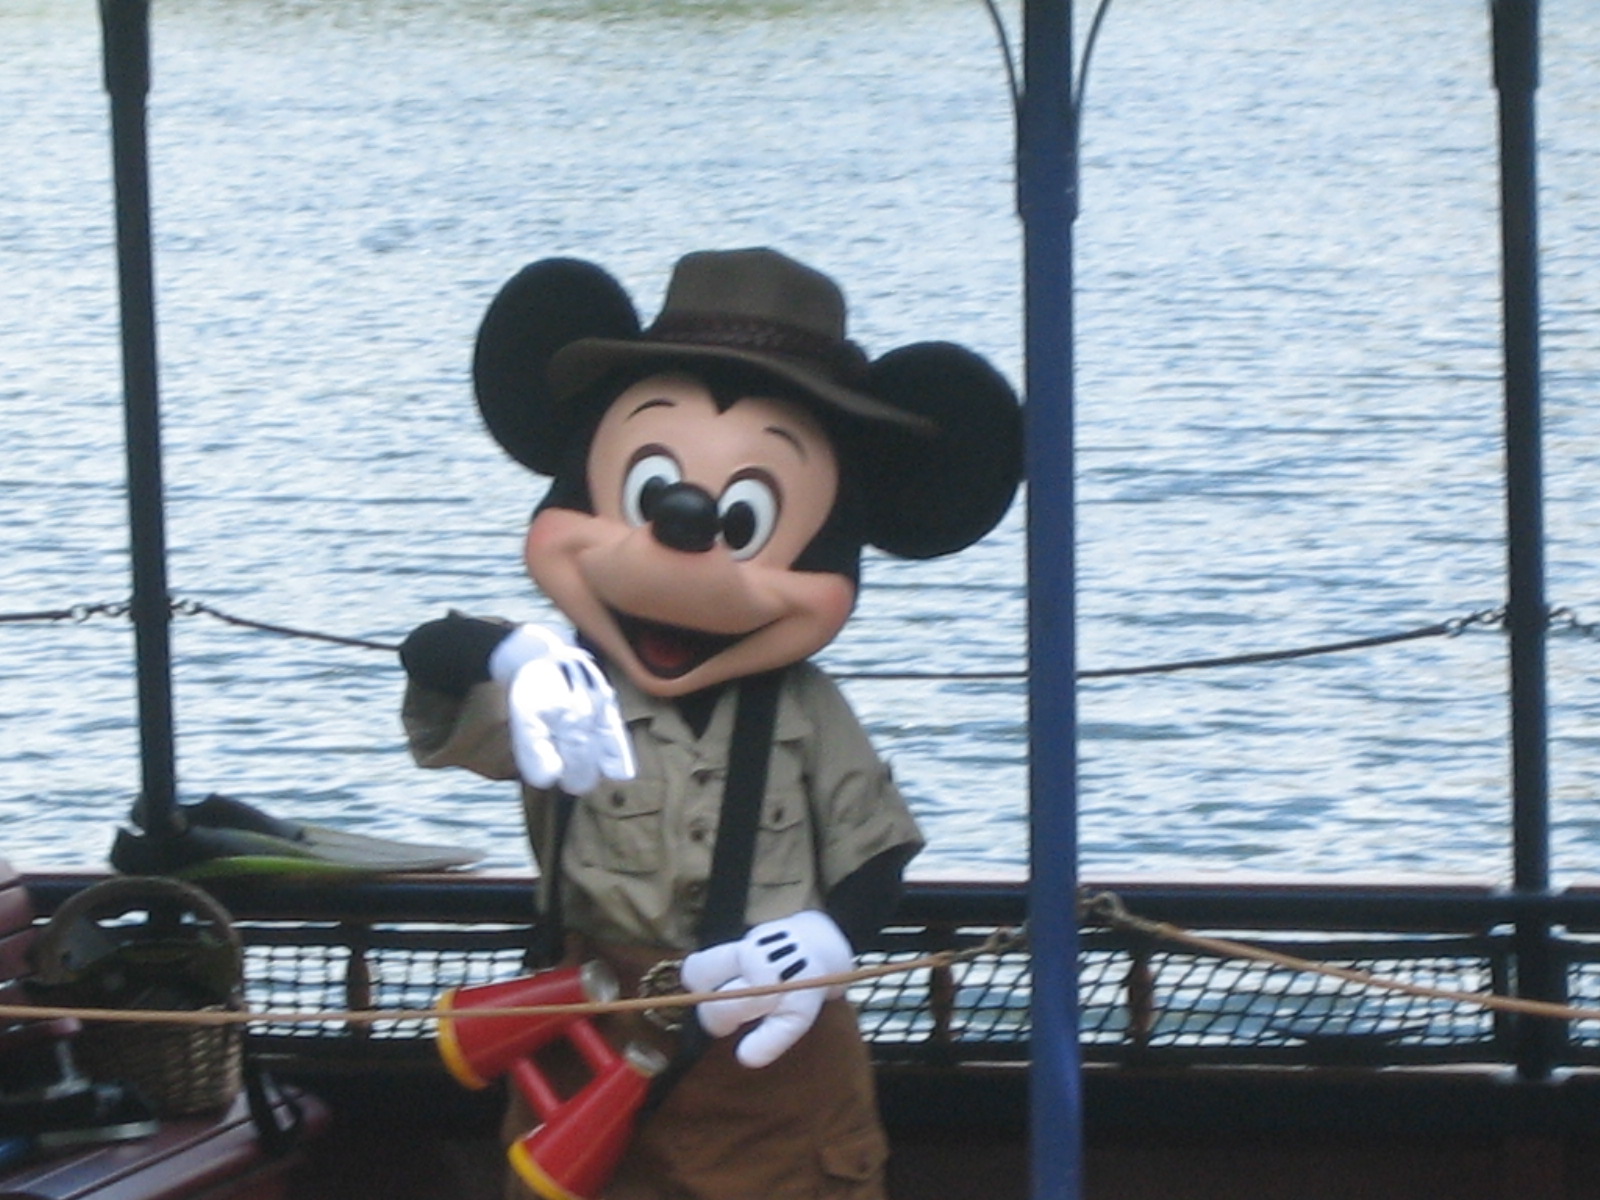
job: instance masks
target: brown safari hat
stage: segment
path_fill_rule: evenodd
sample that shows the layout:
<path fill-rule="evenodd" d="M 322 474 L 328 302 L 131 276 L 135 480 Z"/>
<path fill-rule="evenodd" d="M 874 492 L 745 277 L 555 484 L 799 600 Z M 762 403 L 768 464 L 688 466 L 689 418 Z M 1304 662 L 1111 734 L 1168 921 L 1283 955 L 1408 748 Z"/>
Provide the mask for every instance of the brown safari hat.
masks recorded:
<path fill-rule="evenodd" d="M 473 359 L 474 391 L 488 431 L 512 457 L 539 474 L 582 482 L 586 440 L 609 397 L 604 381 L 631 363 L 647 372 L 714 360 L 746 364 L 845 416 L 834 432 L 870 515 L 862 541 L 902 557 L 931 557 L 958 550 L 989 531 L 1007 510 L 1022 473 L 1022 421 L 1018 398 L 1005 378 L 978 354 L 951 342 L 915 342 L 871 359 L 847 336 L 844 294 L 829 277 L 773 249 L 756 248 L 691 252 L 676 263 L 659 316 L 645 329 L 621 282 L 595 263 L 575 258 L 547 258 L 526 265 L 498 291 L 479 328 Z"/>
<path fill-rule="evenodd" d="M 550 360 L 548 375 L 554 397 L 569 400 L 618 366 L 670 354 L 673 358 L 730 360 L 755 365 L 832 406 L 858 417 L 918 427 L 926 421 L 867 393 L 868 358 L 846 335 L 846 307 L 842 291 L 829 277 L 773 249 L 753 248 L 689 253 L 675 265 L 660 313 L 649 328 L 632 338 L 581 338 L 560 350 Z"/>

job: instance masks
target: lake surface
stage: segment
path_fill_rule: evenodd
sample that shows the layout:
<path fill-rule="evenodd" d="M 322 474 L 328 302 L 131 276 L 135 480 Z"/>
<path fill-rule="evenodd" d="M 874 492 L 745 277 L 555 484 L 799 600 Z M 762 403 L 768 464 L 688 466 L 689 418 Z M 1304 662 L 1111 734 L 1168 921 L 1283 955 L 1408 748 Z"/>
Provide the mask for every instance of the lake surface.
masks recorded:
<path fill-rule="evenodd" d="M 520 572 L 520 529 L 543 484 L 506 459 L 478 425 L 467 378 L 474 328 L 495 289 L 527 260 L 572 253 L 612 269 L 651 316 L 673 260 L 690 249 L 769 243 L 831 272 L 848 291 L 855 336 L 874 354 L 925 337 L 962 340 L 1020 379 L 1019 229 L 1012 206 L 1009 94 L 993 30 L 977 0 L 710 3 L 445 0 L 156 0 L 151 125 L 172 592 L 254 620 L 389 642 L 451 606 L 533 620 L 549 614 Z M 1116 0 L 1090 70 L 1078 267 L 1080 666 L 1102 668 L 1293 647 L 1413 628 L 1503 603 L 1495 124 L 1485 5 L 1457 0 Z M 1288 663 L 1090 682 L 1081 693 L 1083 870 L 1091 876 L 1364 873 L 1505 878 L 1509 868 L 1504 637 L 1476 632 Z M 0 159 L 0 615 L 125 599 L 128 587 L 108 136 L 94 4 L 0 0 Z M 398 732 L 399 669 L 391 654 L 255 633 L 193 615 L 174 623 L 180 775 L 185 799 L 223 790 L 278 814 L 397 837 L 481 845 L 496 869 L 528 864 L 510 788 L 412 767 Z M 1585 0 L 1548 0 L 1541 108 L 1550 602 L 1600 622 L 1600 288 L 1600 8 Z M 26 867 L 100 864 L 138 784 L 130 631 L 124 621 L 0 624 L 0 852 Z M 1004 680 L 846 681 L 847 690 L 927 825 L 923 875 L 1019 874 L 1026 865 L 1024 688 Z M 1024 665 L 1022 506 L 978 549 L 934 564 L 870 559 L 858 615 L 822 659 L 834 671 L 1006 672 Z M 1553 848 L 1559 880 L 1600 874 L 1600 637 L 1566 631 L 1551 640 Z"/>

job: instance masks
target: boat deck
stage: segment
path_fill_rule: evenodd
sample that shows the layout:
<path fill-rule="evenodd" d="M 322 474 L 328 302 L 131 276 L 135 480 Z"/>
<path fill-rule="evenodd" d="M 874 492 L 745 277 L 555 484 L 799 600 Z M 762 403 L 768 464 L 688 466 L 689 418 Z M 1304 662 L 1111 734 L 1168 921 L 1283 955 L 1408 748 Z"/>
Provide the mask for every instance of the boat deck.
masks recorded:
<path fill-rule="evenodd" d="M 1515 1084 L 1497 1072 L 1426 1069 L 1413 1072 L 1231 1069 L 1220 1071 L 1089 1070 L 1086 1077 L 1087 1145 L 1084 1168 L 1084 1200 L 1588 1200 L 1600 1192 L 1600 1080 L 1585 1075 L 1542 1086 Z M 887 1075 L 884 1102 L 891 1124 L 890 1193 L 894 1200 L 1023 1200 L 1030 1196 L 1027 1147 L 1017 1122 L 994 1120 L 1019 1100 L 1021 1076 L 978 1083 Z M 316 1144 L 294 1194 L 297 1200 L 488 1200 L 500 1194 L 503 1162 L 487 1115 L 475 1126 L 402 1119 L 369 1105 Z M 945 1116 L 928 1124 L 922 1120 L 935 1107 Z"/>
<path fill-rule="evenodd" d="M 1262 963 L 1224 960 L 1120 930 L 1087 928 L 1082 939 L 1085 1171 L 1087 1200 L 1173 1198 L 1555 1200 L 1600 1197 L 1600 1032 L 1592 1021 L 1550 1022 L 1367 989 Z M 245 944 L 251 1051 L 263 1065 L 323 1098 L 334 1116 L 293 1191 L 306 1200 L 425 1200 L 499 1196 L 504 1163 L 496 1138 L 500 1097 L 461 1089 L 443 1071 L 426 1020 L 292 1022 L 289 1010 L 427 1009 L 444 988 L 520 975 L 534 924 L 528 880 L 449 876 L 310 886 L 275 884 L 219 889 Z M 1006 1200 L 1029 1195 L 1027 1123 L 1031 988 L 1027 951 L 1011 947 L 954 968 L 918 969 L 867 984 L 855 996 L 879 1070 L 881 1100 L 894 1145 L 890 1177 L 899 1200 Z M 1512 927 L 1528 903 L 1485 888 L 1129 887 L 1119 889 L 1130 908 L 1178 924 L 1432 985 L 1501 990 L 1518 962 Z M 870 959 L 895 962 L 941 949 L 982 946 L 993 931 L 1021 924 L 1026 906 L 1020 886 L 918 885 Z M 1575 1002 L 1596 994 L 1600 899 L 1593 891 L 1550 896 L 1546 916 Z M 30 876 L 27 885 L 41 911 L 51 911 L 93 876 Z M 1530 1051 L 1549 1056 L 1545 1073 L 1516 1068 Z"/>

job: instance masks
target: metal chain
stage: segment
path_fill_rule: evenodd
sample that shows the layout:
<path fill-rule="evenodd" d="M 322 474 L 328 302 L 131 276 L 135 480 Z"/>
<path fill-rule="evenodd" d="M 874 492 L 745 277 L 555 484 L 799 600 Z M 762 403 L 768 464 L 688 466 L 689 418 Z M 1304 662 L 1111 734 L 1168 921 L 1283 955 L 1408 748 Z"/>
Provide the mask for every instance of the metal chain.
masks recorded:
<path fill-rule="evenodd" d="M 1077 679 L 1104 679 L 1243 665 L 1260 664 L 1375 647 L 1431 637 L 1456 637 L 1472 628 L 1503 628 L 1506 610 L 1500 606 L 1398 632 L 1299 647 L 1117 668 L 1084 669 L 1077 672 Z M 172 613 L 183 616 L 204 615 L 231 625 L 291 637 L 388 652 L 398 651 L 398 644 L 324 633 L 231 615 L 198 600 L 173 599 L 170 606 Z M 976 681 L 1023 680 L 1027 674 L 1023 669 L 963 672 L 891 671 L 833 671 L 836 679 L 865 681 Z M 62 609 L 0 614 L 0 624 L 70 621 L 82 623 L 96 616 L 127 617 L 131 607 L 126 603 L 95 603 Z M 1592 637 L 1600 636 L 1600 626 L 1581 622 L 1570 608 L 1553 608 L 1549 615 L 1550 627 Z"/>
<path fill-rule="evenodd" d="M 1492 629 L 1504 627 L 1506 618 L 1506 607 L 1499 607 L 1485 609 L 1445 622 L 1446 636 L 1455 637 L 1471 628 L 1478 627 Z M 1553 610 L 1549 617 L 1553 621 L 1557 610 Z"/>
<path fill-rule="evenodd" d="M 0 623 L 32 623 L 70 621 L 82 624 L 95 616 L 123 617 L 130 611 L 126 603 L 77 604 L 70 608 L 6 614 L 0 614 Z"/>
<path fill-rule="evenodd" d="M 200 601 L 185 599 L 172 599 L 169 605 L 170 612 L 180 616 L 206 615 L 228 624 L 297 638 L 392 652 L 398 651 L 398 645 L 372 640 L 324 633 L 293 627 L 257 621 L 226 613 Z M 122 618 L 129 615 L 132 607 L 127 603 L 91 603 L 76 605 L 70 608 L 0 614 L 0 624 L 15 624 L 71 621 L 82 623 L 99 616 Z"/>
<path fill-rule="evenodd" d="M 1566 607 L 1558 607 L 1551 610 L 1549 616 L 1550 628 L 1556 631 L 1572 633 L 1581 637 L 1592 638 L 1600 637 L 1600 623 L 1590 622 L 1582 620 L 1576 610 Z"/>

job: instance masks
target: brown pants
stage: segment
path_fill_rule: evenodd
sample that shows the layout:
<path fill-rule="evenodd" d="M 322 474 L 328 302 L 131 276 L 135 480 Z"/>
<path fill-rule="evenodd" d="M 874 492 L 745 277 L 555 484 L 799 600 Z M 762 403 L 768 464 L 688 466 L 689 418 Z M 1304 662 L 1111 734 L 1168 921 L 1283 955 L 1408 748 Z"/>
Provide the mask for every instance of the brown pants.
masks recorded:
<path fill-rule="evenodd" d="M 887 1142 L 879 1121 L 870 1061 L 851 1005 L 838 999 L 825 1004 L 813 1028 L 772 1065 L 755 1071 L 738 1063 L 733 1054 L 738 1034 L 715 1041 L 640 1127 L 603 1200 L 883 1200 Z M 537 1121 L 514 1090 L 503 1131 L 508 1142 L 530 1131 Z M 525 1200 L 534 1195 L 513 1173 L 508 1176 L 507 1200 Z"/>

